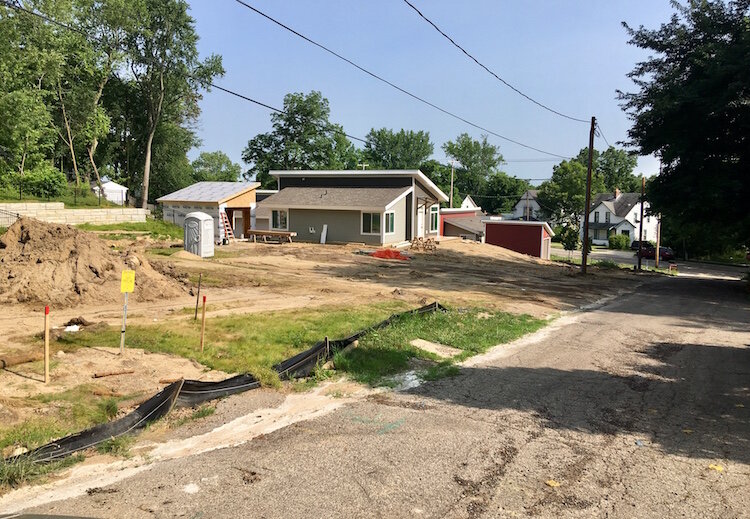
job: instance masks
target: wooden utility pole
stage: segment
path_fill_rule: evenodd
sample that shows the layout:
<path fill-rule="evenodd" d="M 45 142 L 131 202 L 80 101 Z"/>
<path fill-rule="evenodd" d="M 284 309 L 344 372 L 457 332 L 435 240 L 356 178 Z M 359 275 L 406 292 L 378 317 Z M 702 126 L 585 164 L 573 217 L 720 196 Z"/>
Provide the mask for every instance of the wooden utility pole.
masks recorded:
<path fill-rule="evenodd" d="M 644 208 L 645 188 L 645 176 L 642 176 L 642 186 L 640 202 L 641 203 L 640 208 L 639 242 L 638 253 L 638 268 L 639 272 L 642 268 L 643 230 Z M 657 253 L 658 256 L 658 250 Z"/>
<path fill-rule="evenodd" d="M 589 214 L 591 199 L 591 185 L 592 177 L 593 155 L 594 139 L 596 120 L 592 115 L 591 122 L 589 144 L 588 163 L 587 172 L 586 191 L 584 213 L 584 224 L 582 246 L 582 256 L 581 273 L 586 274 L 587 270 L 588 252 L 589 218 Z"/>
<path fill-rule="evenodd" d="M 451 160 L 451 182 L 450 186 L 449 207 L 453 209 L 453 202 L 454 180 L 454 160 Z"/>

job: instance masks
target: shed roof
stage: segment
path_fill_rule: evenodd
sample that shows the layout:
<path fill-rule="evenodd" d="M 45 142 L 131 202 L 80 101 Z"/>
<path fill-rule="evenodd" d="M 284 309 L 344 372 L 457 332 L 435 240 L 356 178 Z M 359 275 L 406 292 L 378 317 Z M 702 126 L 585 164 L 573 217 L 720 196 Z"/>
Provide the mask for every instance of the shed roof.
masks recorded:
<path fill-rule="evenodd" d="M 484 225 L 482 216 L 476 216 L 474 217 L 446 218 L 444 224 L 452 225 L 466 231 L 480 235 L 484 234 Z"/>
<path fill-rule="evenodd" d="M 257 204 L 259 208 L 277 208 L 349 210 L 374 209 L 386 209 L 389 205 L 407 194 L 413 188 L 409 187 L 385 188 L 369 188 L 351 187 L 347 188 L 335 187 L 286 187 Z"/>
<path fill-rule="evenodd" d="M 483 222 L 487 225 L 516 225 L 539 226 L 543 226 L 551 237 L 555 235 L 548 223 L 544 221 L 530 221 L 508 220 L 504 220 L 494 219 L 491 217 L 484 217 Z"/>
<path fill-rule="evenodd" d="M 207 202 L 222 203 L 259 187 L 261 183 L 253 182 L 215 182 L 203 181 L 161 197 L 155 201 L 159 202 Z"/>

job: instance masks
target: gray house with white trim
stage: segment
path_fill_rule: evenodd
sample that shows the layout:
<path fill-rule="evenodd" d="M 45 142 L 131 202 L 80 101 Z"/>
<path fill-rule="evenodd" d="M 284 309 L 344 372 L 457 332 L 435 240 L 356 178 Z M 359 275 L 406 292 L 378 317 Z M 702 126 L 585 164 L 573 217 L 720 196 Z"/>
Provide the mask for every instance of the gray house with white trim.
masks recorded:
<path fill-rule="evenodd" d="M 278 192 L 258 203 L 258 211 L 269 214 L 268 227 L 272 230 L 286 230 L 297 232 L 297 240 L 320 243 L 324 225 L 326 228 L 326 242 L 359 242 L 371 245 L 387 245 L 408 241 L 415 237 L 437 237 L 440 231 L 439 204 L 448 200 L 447 195 L 419 170 L 295 171 L 270 171 L 278 183 Z"/>

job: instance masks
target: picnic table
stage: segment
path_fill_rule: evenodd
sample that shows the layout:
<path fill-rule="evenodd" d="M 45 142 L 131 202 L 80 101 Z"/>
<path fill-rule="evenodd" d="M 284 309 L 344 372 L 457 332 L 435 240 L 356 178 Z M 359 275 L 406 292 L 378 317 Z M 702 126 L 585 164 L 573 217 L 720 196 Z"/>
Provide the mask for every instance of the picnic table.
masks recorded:
<path fill-rule="evenodd" d="M 277 241 L 281 243 L 285 242 L 292 243 L 292 238 L 297 236 L 297 232 L 291 231 L 265 230 L 250 230 L 245 232 L 246 237 L 249 239 L 251 238 L 253 243 L 256 243 L 258 239 L 262 239 L 263 243 L 268 243 L 268 240 Z"/>

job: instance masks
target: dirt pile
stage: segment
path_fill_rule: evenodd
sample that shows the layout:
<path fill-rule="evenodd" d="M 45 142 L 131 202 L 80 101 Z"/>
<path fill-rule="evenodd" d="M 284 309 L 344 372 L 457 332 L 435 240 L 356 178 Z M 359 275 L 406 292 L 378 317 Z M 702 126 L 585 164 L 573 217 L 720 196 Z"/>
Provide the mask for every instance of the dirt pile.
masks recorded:
<path fill-rule="evenodd" d="M 182 292 L 180 284 L 153 269 L 146 259 L 132 251 L 116 251 L 109 248 L 105 242 L 94 235 L 64 224 L 52 224 L 23 217 L 15 222 L 0 239 L 0 301 L 9 302 L 51 304 L 58 306 L 71 306 L 83 303 L 103 303 L 121 301 L 120 286 L 121 272 L 126 269 L 136 270 L 136 288 L 131 297 L 138 301 L 148 301 L 179 296 Z"/>

